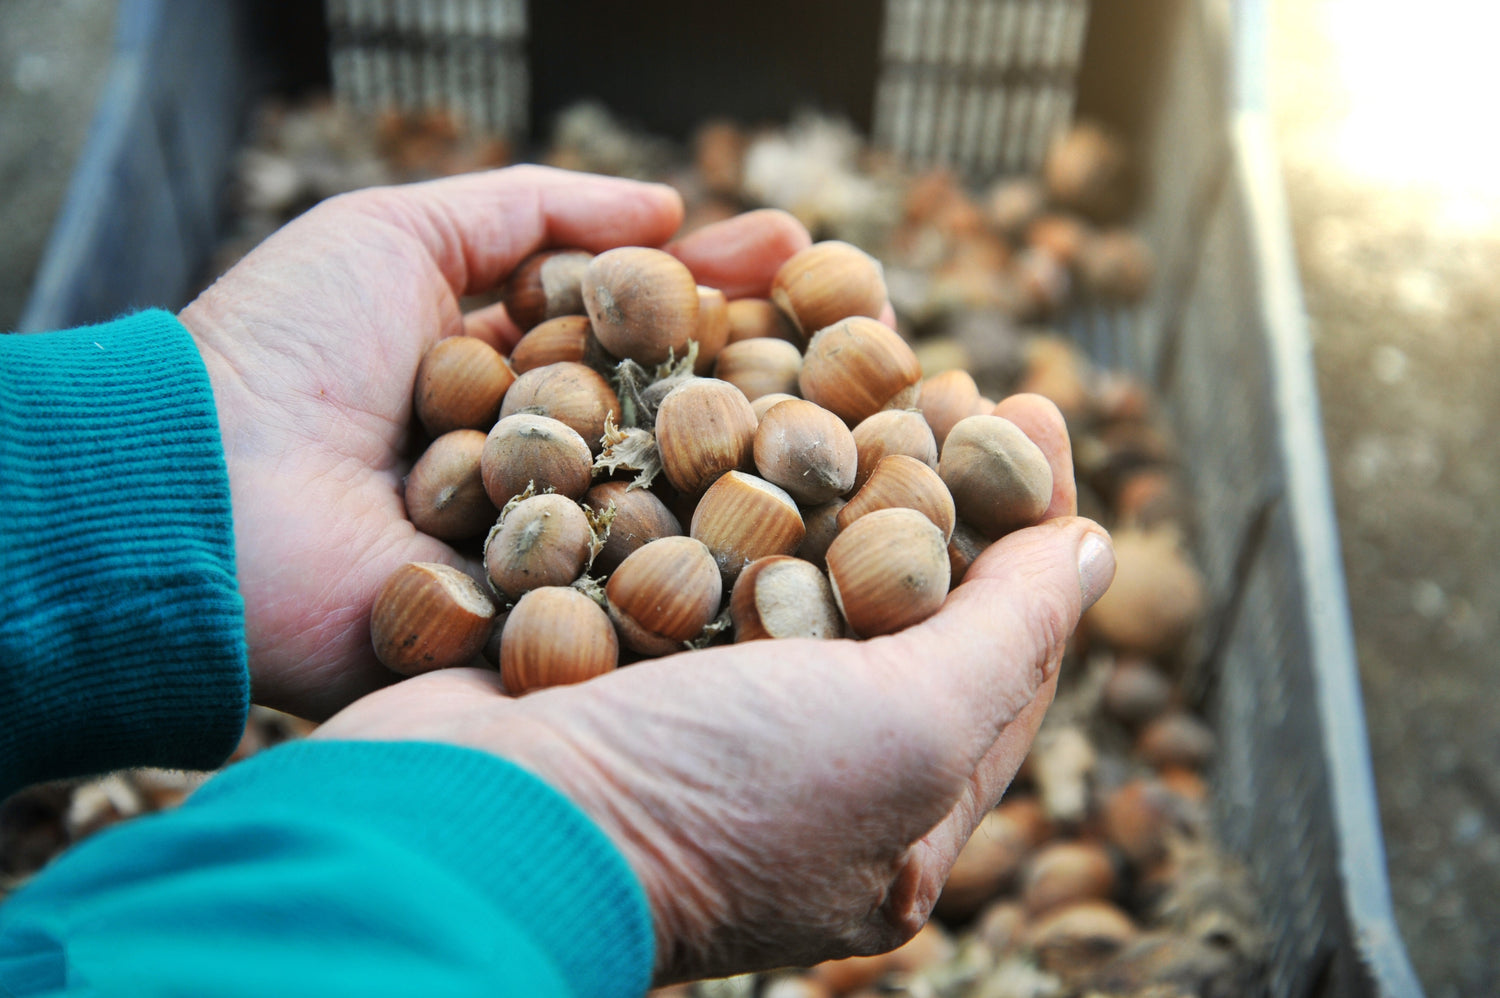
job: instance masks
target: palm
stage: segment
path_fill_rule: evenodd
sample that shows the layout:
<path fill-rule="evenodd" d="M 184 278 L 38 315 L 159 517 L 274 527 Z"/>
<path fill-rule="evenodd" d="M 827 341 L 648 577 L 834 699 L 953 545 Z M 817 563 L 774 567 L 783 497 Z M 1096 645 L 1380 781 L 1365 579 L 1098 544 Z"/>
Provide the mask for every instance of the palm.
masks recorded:
<path fill-rule="evenodd" d="M 465 564 L 453 548 L 417 532 L 405 519 L 400 484 L 411 454 L 411 388 L 419 359 L 433 341 L 466 331 L 500 341 L 517 333 L 502 313 L 461 314 L 459 296 L 491 289 L 527 254 L 548 243 L 597 250 L 621 244 L 660 245 L 680 224 L 681 201 L 663 188 L 534 168 L 521 168 L 403 188 L 362 192 L 321 205 L 276 234 L 182 312 L 181 318 L 197 339 L 214 388 L 230 473 L 240 588 L 245 599 L 253 697 L 258 702 L 321 718 L 395 677 L 375 661 L 368 640 L 368 611 L 379 584 L 400 564 L 415 560 Z M 684 241 L 675 249 L 694 270 L 733 294 L 764 293 L 778 264 L 809 239 L 787 215 L 756 213 Z"/>

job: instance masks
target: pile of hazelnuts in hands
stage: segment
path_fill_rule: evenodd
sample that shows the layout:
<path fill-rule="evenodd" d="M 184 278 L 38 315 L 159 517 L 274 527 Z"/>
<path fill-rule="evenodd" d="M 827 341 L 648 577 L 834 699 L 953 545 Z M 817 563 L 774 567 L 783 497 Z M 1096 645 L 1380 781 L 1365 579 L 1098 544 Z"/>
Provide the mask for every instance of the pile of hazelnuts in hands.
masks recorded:
<path fill-rule="evenodd" d="M 1054 487 L 1047 456 L 967 378 L 949 375 L 924 386 L 919 361 L 902 337 L 879 320 L 888 298 L 879 262 L 849 243 L 827 240 L 791 256 L 775 275 L 771 299 L 727 300 L 664 250 L 630 246 L 599 253 L 546 250 L 521 263 L 502 291 L 508 314 L 525 333 L 508 360 L 481 339 L 459 336 L 437 342 L 419 364 L 414 411 L 432 440 L 405 480 L 406 513 L 418 530 L 460 546 L 482 538 L 486 588 L 458 569 L 435 563 L 405 564 L 386 581 L 373 604 L 371 628 L 375 652 L 387 668 L 408 675 L 490 659 L 510 694 L 587 680 L 636 657 L 660 656 L 729 639 L 870 637 L 903 629 L 933 614 L 979 552 L 994 538 L 1042 519 Z"/>

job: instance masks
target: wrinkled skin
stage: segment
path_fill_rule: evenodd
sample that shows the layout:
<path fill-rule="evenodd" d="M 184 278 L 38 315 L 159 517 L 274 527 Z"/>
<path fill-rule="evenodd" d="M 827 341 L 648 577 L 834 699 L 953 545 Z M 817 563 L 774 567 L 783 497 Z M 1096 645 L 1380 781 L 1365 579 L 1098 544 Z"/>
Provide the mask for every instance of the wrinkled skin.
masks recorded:
<path fill-rule="evenodd" d="M 960 847 L 1015 774 L 1051 700 L 1065 640 L 1114 573 L 1107 535 L 1078 517 L 1065 427 L 1055 407 L 1035 396 L 1016 396 L 999 408 L 1047 451 L 1056 483 L 1045 521 L 993 544 L 933 618 L 904 632 L 868 641 L 748 643 L 641 663 L 585 684 L 508 699 L 493 672 L 460 669 L 430 674 L 366 695 L 321 726 L 315 738 L 437 740 L 497 753 L 531 770 L 573 800 L 617 844 L 645 887 L 655 926 L 659 982 L 888 950 L 923 925 Z M 335 199 L 285 228 L 182 313 L 208 364 L 224 430 L 256 699 L 318 717 L 392 681 L 368 651 L 368 608 L 384 575 L 409 559 L 463 563 L 453 549 L 417 533 L 402 516 L 399 481 L 406 467 L 412 377 L 422 351 L 439 337 L 467 332 L 508 348 L 519 335 L 499 305 L 462 316 L 457 296 L 494 286 L 526 254 L 543 245 L 661 245 L 680 224 L 681 202 L 665 189 L 529 167 Z M 779 263 L 809 239 L 785 214 L 765 212 L 719 223 L 669 246 L 699 277 L 735 296 L 764 294 Z"/>

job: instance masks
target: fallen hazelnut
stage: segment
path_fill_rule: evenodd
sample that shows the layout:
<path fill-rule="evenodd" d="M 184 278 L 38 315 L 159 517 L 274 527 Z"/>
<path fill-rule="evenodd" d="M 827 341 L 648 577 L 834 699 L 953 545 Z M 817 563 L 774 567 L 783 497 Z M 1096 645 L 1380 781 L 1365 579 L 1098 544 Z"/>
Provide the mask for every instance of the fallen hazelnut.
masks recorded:
<path fill-rule="evenodd" d="M 473 337 L 453 336 L 439 341 L 426 351 L 417 370 L 413 399 L 416 415 L 426 431 L 435 437 L 455 429 L 465 428 L 486 431 L 496 422 L 503 398 L 517 378 L 501 355 L 485 341 Z"/>
<path fill-rule="evenodd" d="M 371 617 L 371 637 L 376 656 L 387 668 L 407 676 L 466 664 L 479 655 L 489 634 L 496 607 L 473 580 L 457 569 L 438 563 L 409 563 L 397 569 L 384 581 L 373 602 Z"/>
<path fill-rule="evenodd" d="M 516 697 L 535 689 L 578 683 L 606 673 L 617 668 L 619 647 L 614 626 L 601 606 L 578 590 L 563 586 L 546 586 L 525 592 L 510 612 L 501 635 L 499 655 L 502 680 L 507 693 Z"/>

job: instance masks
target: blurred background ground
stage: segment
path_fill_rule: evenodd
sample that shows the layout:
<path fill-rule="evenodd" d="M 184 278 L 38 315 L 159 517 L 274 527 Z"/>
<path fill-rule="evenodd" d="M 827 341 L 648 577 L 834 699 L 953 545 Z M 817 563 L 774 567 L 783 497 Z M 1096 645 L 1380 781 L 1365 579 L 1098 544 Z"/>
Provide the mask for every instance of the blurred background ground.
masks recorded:
<path fill-rule="evenodd" d="M 1432 998 L 1493 995 L 1500 973 L 1500 728 L 1490 720 L 1489 696 L 1500 674 L 1491 646 L 1500 634 L 1500 518 L 1492 498 L 1500 492 L 1500 462 L 1491 439 L 1500 416 L 1500 280 L 1500 154 L 1478 102 L 1490 91 L 1488 42 L 1500 26 L 1500 14 L 1461 0 L 1436 0 L 1422 6 L 1364 0 L 1273 0 L 1273 106 L 1317 362 L 1324 418 L 1397 917 L 1416 968 Z M 0 0 L 0 329 L 15 325 L 106 75 L 115 0 Z"/>

